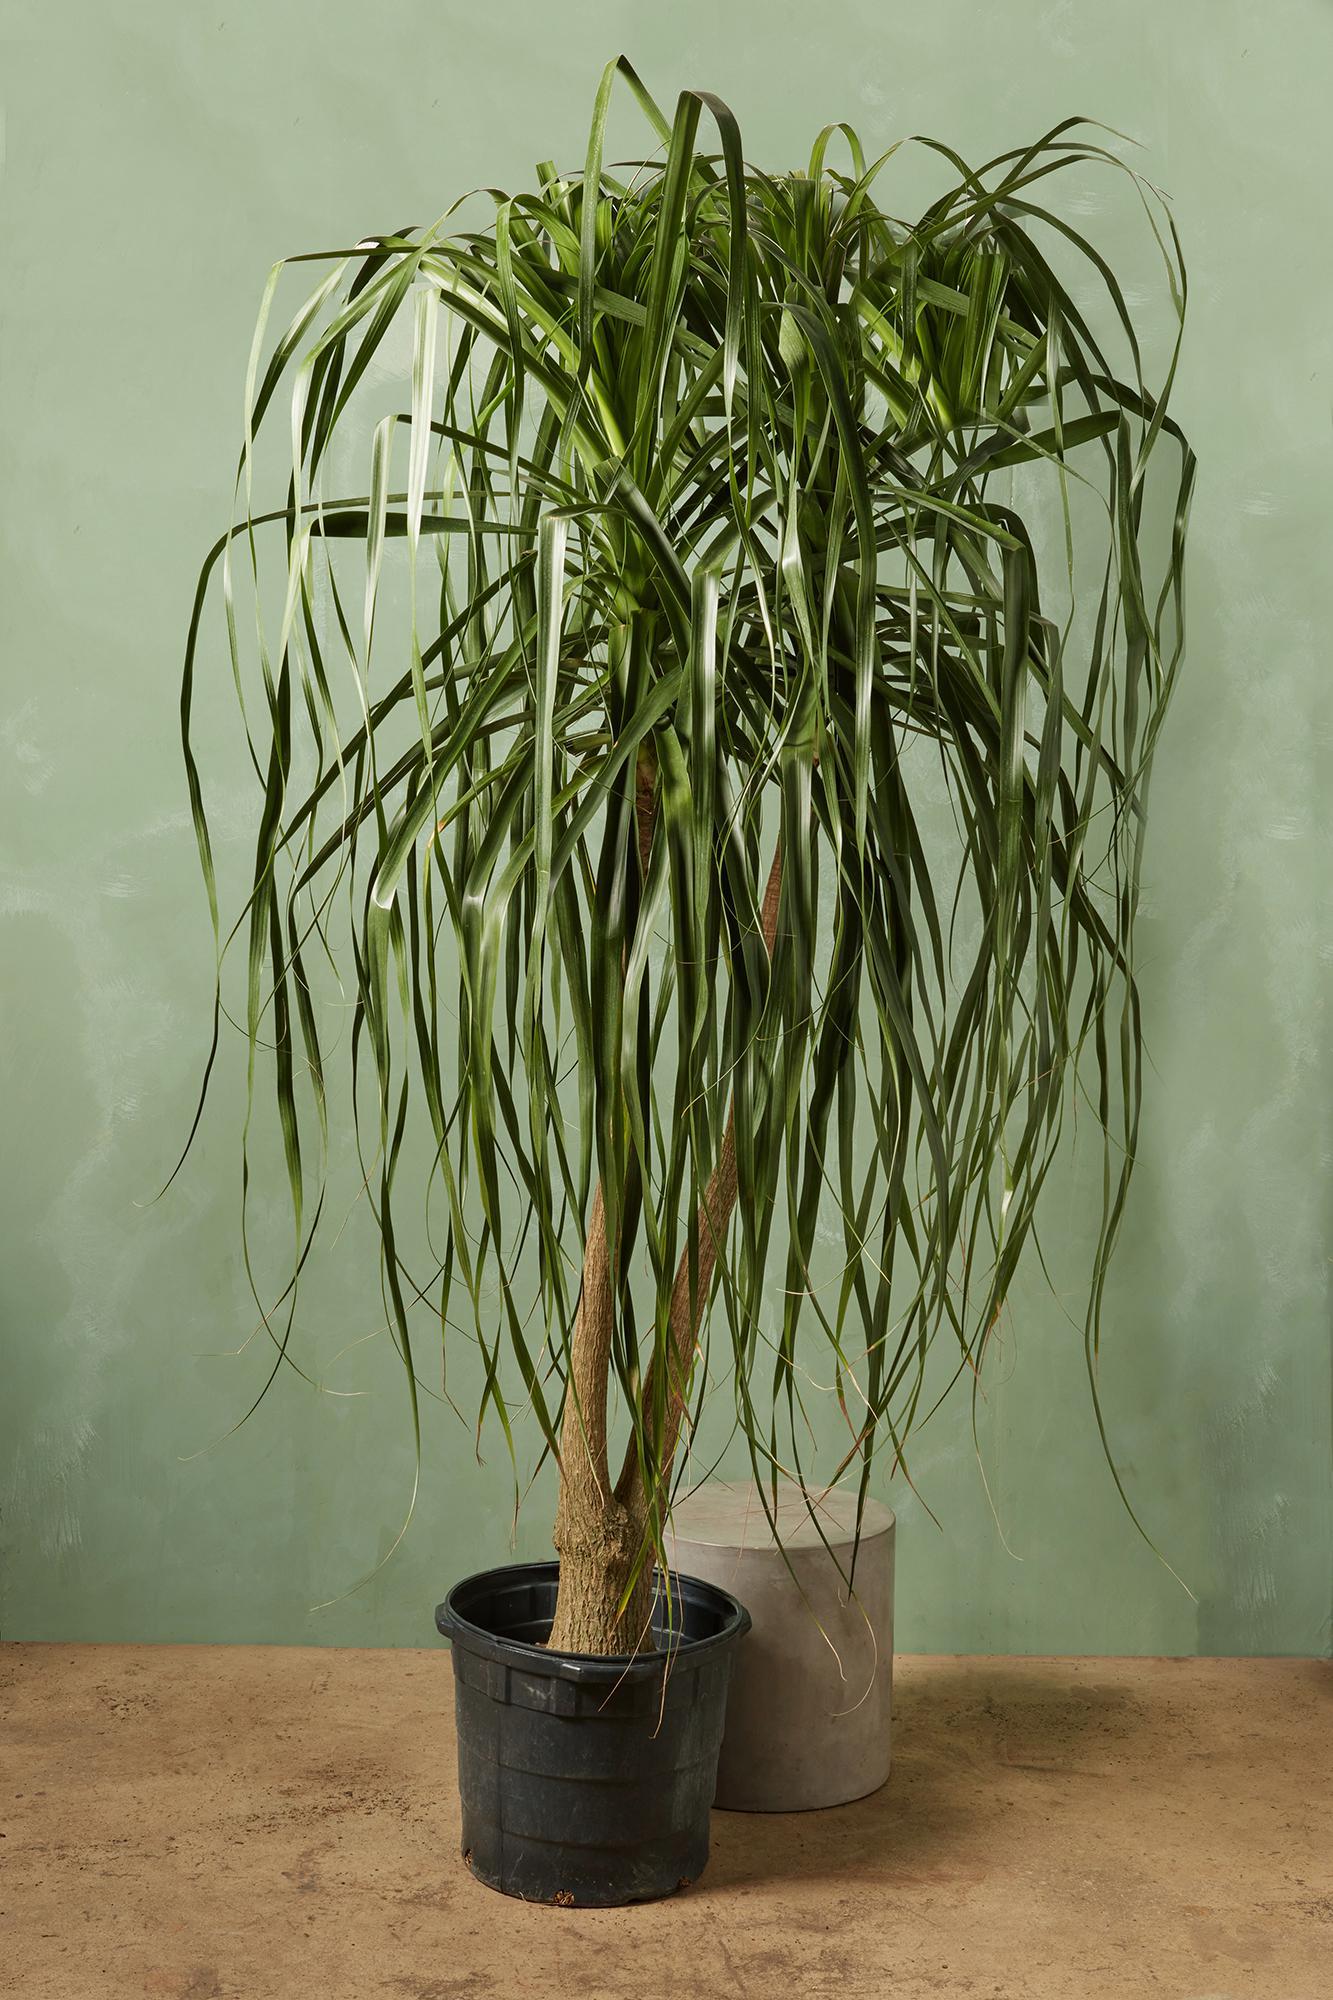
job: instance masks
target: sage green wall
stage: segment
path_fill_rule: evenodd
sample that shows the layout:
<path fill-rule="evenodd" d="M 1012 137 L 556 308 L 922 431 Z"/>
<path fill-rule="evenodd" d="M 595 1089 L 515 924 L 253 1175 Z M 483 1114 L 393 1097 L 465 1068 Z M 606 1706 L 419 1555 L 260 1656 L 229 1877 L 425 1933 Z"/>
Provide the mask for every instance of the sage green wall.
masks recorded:
<path fill-rule="evenodd" d="M 964 1398 L 921 1433 L 913 1473 L 941 1526 L 900 1490 L 900 1641 L 908 1648 L 994 1651 L 1317 1652 L 1328 1646 L 1333 1535 L 1330 1489 L 1328 847 L 1333 178 L 1327 152 L 1333 11 L 1319 0 L 1106 0 L 938 0 L 924 9 L 863 0 L 460 6 L 452 0 L 239 0 L 206 9 L 190 0 L 5 0 L 2 283 L 5 682 L 2 717 L 4 1234 L 0 1629 L 6 1637 L 420 1643 L 443 1585 L 510 1549 L 511 1483 L 498 1437 L 478 1467 L 464 1426 L 432 1411 L 418 1514 L 398 1554 L 367 1587 L 325 1611 L 393 1542 L 412 1476 L 400 1376 L 384 1336 L 339 1354 L 380 1322 L 372 1247 L 359 1214 L 322 1257 L 304 1297 L 310 1373 L 358 1397 L 320 1395 L 289 1374 L 240 1434 L 195 1457 L 241 1415 L 267 1364 L 248 1309 L 238 1255 L 235 1105 L 214 1111 L 195 1161 L 164 1202 L 149 1205 L 181 1135 L 204 1044 L 211 963 L 176 742 L 176 672 L 196 562 L 226 517 L 245 359 L 263 274 L 279 255 L 430 217 L 474 184 L 527 184 L 539 154 L 576 163 L 599 65 L 624 47 L 664 99 L 686 82 L 709 84 L 734 104 L 756 161 L 794 165 L 823 121 L 849 118 L 874 152 L 904 132 L 935 132 L 979 158 L 1079 110 L 1139 137 L 1142 169 L 1172 194 L 1191 265 L 1194 306 L 1177 405 L 1202 461 L 1190 571 L 1191 655 L 1156 775 L 1142 957 L 1154 1065 L 1141 1165 L 1108 1309 L 1102 1382 L 1109 1427 L 1136 1507 L 1198 1605 L 1130 1529 L 1098 1454 L 1077 1334 L 1033 1278 L 1016 1298 L 980 1417 L 980 1449 L 1008 1554 L 978 1476 Z M 244 857 L 243 771 L 223 689 L 205 710 L 217 732 L 223 862 Z M 1055 1224 L 1056 1264 L 1075 1273 L 1091 1218 L 1074 1173 Z M 1083 196 L 1079 226 L 1128 242 L 1133 216 L 1109 187 Z M 544 1547 L 550 1501 L 543 1487 L 517 1533 L 521 1553 Z M 1157 336 L 1163 319 L 1146 288 L 1134 294 Z M 467 1355 L 450 1383 L 467 1403 Z"/>

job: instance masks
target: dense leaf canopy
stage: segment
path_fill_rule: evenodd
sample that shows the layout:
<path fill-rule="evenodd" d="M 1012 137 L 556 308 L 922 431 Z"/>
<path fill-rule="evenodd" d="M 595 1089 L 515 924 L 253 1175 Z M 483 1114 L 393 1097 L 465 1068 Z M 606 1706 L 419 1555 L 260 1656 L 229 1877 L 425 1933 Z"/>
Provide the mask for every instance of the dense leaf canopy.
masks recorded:
<path fill-rule="evenodd" d="M 486 1360 L 482 1408 L 509 1429 L 515 1379 L 555 1444 L 591 1194 L 599 1184 L 618 1295 L 612 1365 L 651 1489 L 661 1436 L 670 1302 L 678 1270 L 698 1271 L 700 1205 L 730 1126 L 738 1194 L 701 1337 L 734 1364 L 737 1418 L 760 1464 L 796 1454 L 797 1336 L 825 1343 L 857 1473 L 884 1436 L 901 1458 L 939 1331 L 971 1374 L 1011 1282 L 1077 1088 L 1104 1135 L 1104 1208 L 1089 1275 L 1089 1355 L 1136 1144 L 1141 1062 L 1133 941 L 1148 767 L 1181 652 L 1181 554 L 1193 459 L 1165 409 L 1175 355 L 1150 393 L 1129 308 L 1111 268 L 1047 203 L 1067 169 L 1115 172 L 1149 219 L 1176 323 L 1185 295 L 1175 232 L 1161 200 L 1073 122 L 977 171 L 933 145 L 950 187 L 911 225 L 878 206 L 890 156 L 868 163 L 850 129 L 822 132 L 804 173 L 767 174 L 746 163 L 733 114 L 707 93 L 685 93 L 670 124 L 623 61 L 602 78 L 582 175 L 540 165 L 534 194 L 495 196 L 485 227 L 396 231 L 334 256 L 287 329 L 272 336 L 273 272 L 250 364 L 238 524 L 213 552 L 199 585 L 182 712 L 194 817 L 217 922 L 211 847 L 190 728 L 201 618 L 220 575 L 234 660 L 261 794 L 252 892 L 233 936 L 247 938 L 251 1098 L 271 1072 L 290 1178 L 300 1272 L 322 1213 L 326 1047 L 318 968 L 331 955 L 348 976 L 362 1157 L 383 1238 L 385 1289 L 415 1413 L 425 1310 L 476 1335 Z M 401 1248 L 406 1135 L 420 1119 L 431 1127 L 430 1259 Z M 616 82 L 628 85 L 660 148 L 652 162 L 612 169 L 602 152 Z M 411 332 L 400 403 L 369 421 L 363 407 L 402 326 Z M 285 549 L 285 594 L 246 642 L 237 593 L 264 598 L 268 543 Z M 290 424 L 289 488 L 257 504 L 260 440 Z M 410 586 L 411 620 L 388 642 L 390 572 Z M 359 492 L 337 491 L 349 438 L 369 461 Z M 816 1240 L 841 1236 L 833 1281 L 811 1282 Z M 776 857 L 782 890 L 771 954 L 760 915 Z M 1147 504 L 1149 456 L 1169 446 L 1166 501 Z M 296 1280 L 268 1316 L 285 1349 Z"/>

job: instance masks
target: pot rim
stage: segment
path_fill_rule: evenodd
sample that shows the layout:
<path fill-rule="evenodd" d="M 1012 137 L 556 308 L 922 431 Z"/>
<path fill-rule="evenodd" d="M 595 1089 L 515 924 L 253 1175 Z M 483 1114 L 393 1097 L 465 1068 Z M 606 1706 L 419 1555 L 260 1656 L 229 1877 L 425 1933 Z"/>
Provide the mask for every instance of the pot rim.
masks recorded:
<path fill-rule="evenodd" d="M 457 1580 L 435 1611 L 437 1631 L 472 1654 L 568 1680 L 604 1682 L 645 1679 L 688 1659 L 690 1665 L 708 1654 L 734 1644 L 751 1629 L 751 1615 L 733 1594 L 713 1583 L 674 1569 L 668 1572 L 677 1585 L 714 1602 L 725 1615 L 720 1630 L 695 1640 L 680 1633 L 669 1647 L 630 1655 L 597 1655 L 559 1651 L 492 1631 L 458 1609 L 459 1596 L 494 1580 L 527 1576 L 533 1581 L 553 1579 L 559 1572 L 558 1560 L 549 1560 L 496 1566 Z"/>

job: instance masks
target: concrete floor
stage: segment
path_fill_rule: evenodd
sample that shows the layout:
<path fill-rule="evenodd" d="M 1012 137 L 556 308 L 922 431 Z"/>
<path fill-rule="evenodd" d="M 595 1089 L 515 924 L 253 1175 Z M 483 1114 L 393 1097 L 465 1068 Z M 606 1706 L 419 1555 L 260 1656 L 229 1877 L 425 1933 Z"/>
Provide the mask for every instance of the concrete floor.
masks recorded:
<path fill-rule="evenodd" d="M 1333 1980 L 1333 1670 L 1316 1662 L 904 1658 L 899 1664 L 894 1776 L 878 1796 L 831 1812 L 787 1817 L 713 1815 L 713 1858 L 700 1884 L 671 1902 L 608 1913 L 523 1906 L 475 1884 L 458 1860 L 450 1666 L 440 1652 L 11 1645 L 0 1649 L 0 1988 L 25 2000 L 119 2000 L 119 1996 L 447 2000 L 769 2000 L 968 1995 L 1022 1999 L 1327 2000 Z"/>

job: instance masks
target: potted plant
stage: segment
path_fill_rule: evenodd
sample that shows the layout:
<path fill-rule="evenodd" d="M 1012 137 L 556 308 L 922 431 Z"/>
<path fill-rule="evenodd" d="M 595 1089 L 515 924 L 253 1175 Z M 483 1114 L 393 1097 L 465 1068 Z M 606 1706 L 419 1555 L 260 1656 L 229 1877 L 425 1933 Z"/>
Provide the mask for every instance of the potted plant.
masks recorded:
<path fill-rule="evenodd" d="M 1057 1152 L 1075 1073 L 1106 1146 L 1105 1202 L 1089 1280 L 1089 1357 L 1135 1149 L 1141 1073 L 1133 936 L 1149 765 L 1180 657 L 1182 544 L 1193 459 L 1165 410 L 1176 354 L 1150 390 L 1126 299 L 1106 261 L 1046 205 L 1053 175 L 1121 164 L 1072 122 L 976 171 L 935 145 L 948 185 L 911 226 L 879 205 L 889 154 L 869 163 L 848 127 L 821 132 L 804 173 L 754 169 L 724 103 L 688 90 L 668 122 L 623 58 L 601 78 L 582 174 L 539 165 L 535 193 L 488 197 L 485 218 L 373 236 L 330 258 L 285 331 L 270 338 L 271 275 L 249 367 L 238 523 L 208 557 L 194 606 L 181 701 L 189 795 L 216 928 L 218 899 L 191 718 L 201 617 L 219 572 L 259 790 L 253 882 L 242 914 L 251 1092 L 267 1064 L 296 1221 L 293 1279 L 269 1315 L 282 1357 L 322 1212 L 330 1038 L 320 966 L 342 968 L 354 1114 L 414 1426 L 425 1318 L 440 1332 L 466 1315 L 483 1357 L 478 1419 L 508 1427 L 515 1382 L 560 1473 L 554 1563 L 472 1578 L 441 1607 L 458 1669 L 465 1840 L 485 1880 L 561 1902 L 662 1894 L 701 1867 L 735 1603 L 663 1571 L 663 1529 L 708 1345 L 727 1360 L 756 1476 L 802 1470 L 798 1330 L 823 1347 L 847 1430 L 841 1467 L 863 1493 L 880 1442 L 901 1470 L 932 1341 L 942 1331 L 973 1382 Z M 619 77 L 651 126 L 656 159 L 626 168 L 603 160 L 609 103 Z M 1176 479 L 1155 573 L 1146 555 L 1148 462 L 1171 440 Z M 1170 215 L 1139 182 L 1178 315 L 1185 287 Z M 843 1251 L 831 1288 L 811 1282 L 817 1227 L 832 1208 Z M 420 1157 L 430 1221 L 412 1235 L 401 1193 Z M 271 507 L 256 498 L 271 436 L 281 474 Z M 385 358 L 399 353 L 403 387 L 385 400 Z"/>

